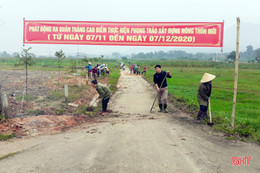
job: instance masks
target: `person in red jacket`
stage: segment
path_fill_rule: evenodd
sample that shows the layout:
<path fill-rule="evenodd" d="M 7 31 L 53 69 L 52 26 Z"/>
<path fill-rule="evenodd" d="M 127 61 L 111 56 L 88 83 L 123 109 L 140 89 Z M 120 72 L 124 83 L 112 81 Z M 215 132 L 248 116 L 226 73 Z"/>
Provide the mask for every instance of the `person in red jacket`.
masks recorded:
<path fill-rule="evenodd" d="M 147 69 L 145 65 L 143 68 L 142 76 L 145 72 L 145 76 L 146 74 Z"/>
<path fill-rule="evenodd" d="M 133 73 L 133 64 L 131 64 L 130 68 L 130 72 Z"/>
<path fill-rule="evenodd" d="M 93 76 L 96 81 L 97 77 L 97 68 L 95 67 L 91 69 L 90 72 L 92 72 Z"/>

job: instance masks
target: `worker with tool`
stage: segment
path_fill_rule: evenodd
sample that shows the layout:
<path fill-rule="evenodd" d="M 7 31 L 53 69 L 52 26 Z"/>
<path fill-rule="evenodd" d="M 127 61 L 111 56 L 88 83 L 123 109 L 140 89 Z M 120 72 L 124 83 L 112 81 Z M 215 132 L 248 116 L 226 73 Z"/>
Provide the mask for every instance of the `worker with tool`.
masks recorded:
<path fill-rule="evenodd" d="M 96 90 L 99 94 L 99 98 L 102 98 L 102 112 L 99 114 L 104 115 L 107 113 L 107 107 L 109 100 L 112 95 L 112 93 L 110 89 L 106 86 L 97 82 L 98 81 L 94 80 L 92 82 L 92 87 L 95 88 L 96 88 Z"/>
<path fill-rule="evenodd" d="M 200 123 L 200 120 L 203 119 L 208 118 L 207 112 L 210 100 L 210 98 L 212 87 L 211 81 L 214 79 L 215 79 L 216 76 L 208 73 L 205 73 L 202 78 L 200 82 L 202 82 L 201 83 L 198 90 L 197 95 L 197 99 L 200 106 L 200 109 L 198 113 L 196 122 L 199 123 Z"/>
<path fill-rule="evenodd" d="M 89 72 L 93 74 L 95 80 L 97 80 L 97 67 L 93 67 L 95 68 L 92 68 Z"/>
<path fill-rule="evenodd" d="M 159 106 L 160 109 L 159 112 L 163 112 L 168 113 L 167 104 L 168 91 L 168 87 L 166 79 L 166 77 L 169 78 L 173 77 L 169 71 L 165 71 L 167 72 L 161 70 L 161 66 L 160 65 L 156 65 L 155 67 L 156 73 L 155 72 L 153 80 L 157 90 L 157 94 Z"/>
<path fill-rule="evenodd" d="M 88 64 L 89 65 L 84 68 L 87 68 L 88 72 L 88 78 L 91 78 L 92 80 L 92 76 L 91 72 L 92 66 L 90 61 Z"/>

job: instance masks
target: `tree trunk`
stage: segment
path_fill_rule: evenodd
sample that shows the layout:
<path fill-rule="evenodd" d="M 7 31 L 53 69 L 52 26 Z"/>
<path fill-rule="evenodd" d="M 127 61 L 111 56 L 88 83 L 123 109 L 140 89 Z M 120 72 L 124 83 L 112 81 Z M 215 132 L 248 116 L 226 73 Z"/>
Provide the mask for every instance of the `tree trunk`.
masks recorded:
<path fill-rule="evenodd" d="M 58 92 L 59 90 L 59 85 L 60 73 L 60 66 L 59 64 L 59 68 L 58 81 Z"/>
<path fill-rule="evenodd" d="M 2 86 L 0 84 L 0 115 L 2 115 L 2 107 L 3 109 L 2 100 Z"/>
<path fill-rule="evenodd" d="M 26 63 L 26 96 L 27 98 L 27 94 L 28 84 L 28 70 L 27 72 L 28 68 L 28 65 Z"/>
<path fill-rule="evenodd" d="M 3 111 L 5 118 L 5 119 L 9 119 L 9 109 L 8 102 L 8 98 L 6 93 L 4 93 L 3 96 Z"/>

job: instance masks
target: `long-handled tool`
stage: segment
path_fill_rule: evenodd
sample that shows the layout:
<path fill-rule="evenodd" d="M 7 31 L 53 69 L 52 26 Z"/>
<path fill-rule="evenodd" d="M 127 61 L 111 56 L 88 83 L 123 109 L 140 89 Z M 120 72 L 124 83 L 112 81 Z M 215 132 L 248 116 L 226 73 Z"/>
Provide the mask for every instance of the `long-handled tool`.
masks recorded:
<path fill-rule="evenodd" d="M 150 110 L 150 113 L 152 113 L 152 109 L 153 109 L 155 103 L 158 96 L 158 92 L 157 94 L 154 101 L 152 106 Z M 160 86 L 160 90 L 166 78 L 167 74 L 167 72 Z"/>
<path fill-rule="evenodd" d="M 90 104 L 87 108 L 88 111 L 93 111 L 93 107 L 97 107 L 99 101 L 98 96 L 95 98 L 94 97 Z M 108 89 L 111 85 L 111 84 L 108 86 Z"/>
<path fill-rule="evenodd" d="M 206 124 L 210 125 L 208 126 L 213 126 L 214 124 L 212 121 L 211 108 L 210 101 L 210 97 L 209 99 L 209 112 L 210 122 Z"/>

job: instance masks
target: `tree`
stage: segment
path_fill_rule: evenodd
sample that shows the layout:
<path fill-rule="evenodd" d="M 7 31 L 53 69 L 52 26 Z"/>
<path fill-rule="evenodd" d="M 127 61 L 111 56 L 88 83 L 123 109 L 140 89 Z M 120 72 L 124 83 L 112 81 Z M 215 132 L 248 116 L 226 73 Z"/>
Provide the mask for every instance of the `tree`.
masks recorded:
<path fill-rule="evenodd" d="M 128 58 L 126 57 L 122 57 L 123 62 L 124 61 L 128 60 Z"/>
<path fill-rule="evenodd" d="M 167 53 L 166 53 L 163 51 L 158 51 L 160 52 L 155 52 L 155 54 L 158 59 L 167 58 Z"/>
<path fill-rule="evenodd" d="M 112 55 L 113 56 L 116 58 L 120 57 L 120 54 L 117 52 L 113 52 Z"/>
<path fill-rule="evenodd" d="M 141 59 L 144 59 L 146 57 L 144 53 L 142 52 L 141 52 L 136 55 L 136 56 Z"/>
<path fill-rule="evenodd" d="M 256 57 L 260 57 L 260 48 L 259 48 L 254 51 Z"/>
<path fill-rule="evenodd" d="M 58 82 L 57 87 L 59 91 L 59 86 L 60 72 L 61 64 L 64 59 L 65 59 L 65 55 L 63 51 L 61 49 L 59 52 L 58 50 L 55 54 L 55 55 L 58 59 L 59 74 L 58 75 Z"/>
<path fill-rule="evenodd" d="M 246 47 L 247 49 L 245 53 L 244 51 L 246 58 L 250 59 L 254 58 L 254 53 L 253 46 L 251 45 L 249 45 Z"/>
<path fill-rule="evenodd" d="M 259 48 L 254 51 L 256 58 L 255 58 L 259 64 L 260 62 L 260 48 Z"/>
<path fill-rule="evenodd" d="M 7 58 L 11 56 L 11 55 L 6 52 L 6 51 L 2 51 L 4 52 L 0 53 L 0 57 Z"/>
<path fill-rule="evenodd" d="M 17 52 L 13 52 L 15 53 L 12 53 L 11 57 L 16 57 L 20 54 Z"/>
<path fill-rule="evenodd" d="M 99 58 L 103 65 L 103 61 L 104 55 L 101 55 Z"/>
<path fill-rule="evenodd" d="M 227 56 L 227 59 L 232 60 L 230 61 L 235 61 L 236 57 L 236 53 L 237 52 L 233 51 Z"/>
<path fill-rule="evenodd" d="M 26 70 L 26 83 L 25 81 L 26 87 L 26 95 L 27 97 L 28 83 L 28 66 L 32 66 L 35 65 L 35 55 L 33 53 L 29 53 L 29 52 L 31 49 L 31 47 L 27 49 L 22 49 L 24 50 L 20 53 L 22 54 L 18 54 L 17 59 L 18 62 L 14 65 L 17 66 L 25 66 Z"/>
<path fill-rule="evenodd" d="M 98 62 L 99 58 L 97 57 L 93 57 L 91 60 L 94 62 Z"/>
<path fill-rule="evenodd" d="M 89 57 L 88 59 L 85 55 L 84 58 L 81 60 L 84 62 L 84 66 L 86 66 L 86 65 L 89 61 Z"/>
<path fill-rule="evenodd" d="M 250 54 L 251 53 L 253 53 L 253 46 L 251 45 L 249 45 L 245 48 L 247 48 L 247 51 L 246 52 Z"/>

